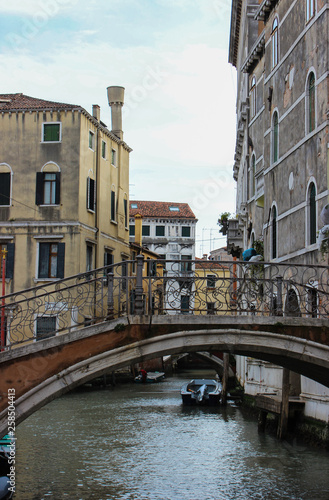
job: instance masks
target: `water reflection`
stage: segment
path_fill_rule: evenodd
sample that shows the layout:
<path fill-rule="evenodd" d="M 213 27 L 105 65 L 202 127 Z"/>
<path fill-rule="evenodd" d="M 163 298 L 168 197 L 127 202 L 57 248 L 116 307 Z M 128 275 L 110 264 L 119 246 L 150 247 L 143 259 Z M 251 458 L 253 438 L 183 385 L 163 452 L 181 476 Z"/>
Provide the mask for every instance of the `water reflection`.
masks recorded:
<path fill-rule="evenodd" d="M 184 380 L 176 376 L 156 385 L 125 385 L 109 390 L 69 394 L 49 404 L 20 425 L 17 433 L 18 441 L 17 500 L 59 499 L 136 500 L 159 500 L 302 499 L 329 499 L 329 453 L 279 442 L 268 434 L 258 434 L 255 420 L 242 414 L 239 408 L 232 406 L 224 408 L 182 407 L 179 390 Z"/>

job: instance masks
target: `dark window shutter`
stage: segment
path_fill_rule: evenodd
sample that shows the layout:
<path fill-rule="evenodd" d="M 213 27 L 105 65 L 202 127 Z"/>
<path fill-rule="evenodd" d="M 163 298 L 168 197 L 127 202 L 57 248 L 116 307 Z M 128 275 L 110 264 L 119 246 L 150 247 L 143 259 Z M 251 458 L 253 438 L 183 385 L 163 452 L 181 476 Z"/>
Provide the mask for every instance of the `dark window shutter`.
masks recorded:
<path fill-rule="evenodd" d="M 89 177 L 87 179 L 87 209 L 94 211 L 95 211 L 95 187 L 95 181 Z"/>
<path fill-rule="evenodd" d="M 42 205 L 44 200 L 44 173 L 41 172 L 37 172 L 36 177 L 36 205 Z"/>
<path fill-rule="evenodd" d="M 49 276 L 49 262 L 50 244 L 48 243 L 40 243 L 39 246 L 39 263 L 38 278 L 48 278 Z"/>
<path fill-rule="evenodd" d="M 11 174 L 9 173 L 1 173 L 0 176 L 0 205 L 3 206 L 9 206 L 10 204 L 10 180 Z"/>
<path fill-rule="evenodd" d="M 111 191 L 111 220 L 115 221 L 115 192 L 113 191 Z"/>
<path fill-rule="evenodd" d="M 312 244 L 316 243 L 316 191 L 314 183 L 312 183 L 310 189 L 310 244 Z"/>
<path fill-rule="evenodd" d="M 6 264 L 6 278 L 13 278 L 14 266 L 14 262 L 15 244 L 13 243 L 8 243 L 7 245 L 8 255 L 7 253 Z"/>
<path fill-rule="evenodd" d="M 58 243 L 58 247 L 57 264 L 57 277 L 60 278 L 64 278 L 64 273 L 65 253 L 65 243 Z"/>
<path fill-rule="evenodd" d="M 62 173 L 58 172 L 56 174 L 56 182 L 55 199 L 55 204 L 58 205 L 60 204 L 60 184 L 61 174 Z"/>

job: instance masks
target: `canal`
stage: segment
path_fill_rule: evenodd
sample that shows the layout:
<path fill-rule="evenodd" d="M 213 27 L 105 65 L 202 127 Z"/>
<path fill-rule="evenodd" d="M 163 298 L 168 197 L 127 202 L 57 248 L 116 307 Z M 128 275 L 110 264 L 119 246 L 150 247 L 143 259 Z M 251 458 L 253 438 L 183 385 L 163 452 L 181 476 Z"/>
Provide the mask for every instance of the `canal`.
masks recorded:
<path fill-rule="evenodd" d="M 108 389 L 70 393 L 50 403 L 23 422 L 17 429 L 17 487 L 16 500 L 66 499 L 75 500 L 231 500 L 257 499 L 276 500 L 280 499 L 329 500 L 329 453 L 290 442 L 279 442 L 270 434 L 258 434 L 256 418 L 247 416 L 232 403 L 225 408 L 188 408 L 182 407 L 179 390 L 183 382 L 191 378 L 190 373 L 169 378 L 158 384 L 125 384 Z"/>

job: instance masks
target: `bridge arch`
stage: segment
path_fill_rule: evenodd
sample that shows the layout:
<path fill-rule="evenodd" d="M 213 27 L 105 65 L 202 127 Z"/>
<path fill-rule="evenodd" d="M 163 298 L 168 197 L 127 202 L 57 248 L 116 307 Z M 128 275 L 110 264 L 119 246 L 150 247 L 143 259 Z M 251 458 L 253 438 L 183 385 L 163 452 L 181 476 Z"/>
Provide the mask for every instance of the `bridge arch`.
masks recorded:
<path fill-rule="evenodd" d="M 112 349 L 87 358 L 72 365 L 47 378 L 16 399 L 16 423 L 18 424 L 52 400 L 80 385 L 109 371 L 113 371 L 128 365 L 145 361 L 156 357 L 187 352 L 208 351 L 216 350 L 253 357 L 280 365 L 313 379 L 329 387 L 329 347 L 307 340 L 283 334 L 235 328 L 217 329 L 180 330 L 173 333 L 155 336 Z M 7 433 L 7 409 L 0 412 L 0 436 Z"/>

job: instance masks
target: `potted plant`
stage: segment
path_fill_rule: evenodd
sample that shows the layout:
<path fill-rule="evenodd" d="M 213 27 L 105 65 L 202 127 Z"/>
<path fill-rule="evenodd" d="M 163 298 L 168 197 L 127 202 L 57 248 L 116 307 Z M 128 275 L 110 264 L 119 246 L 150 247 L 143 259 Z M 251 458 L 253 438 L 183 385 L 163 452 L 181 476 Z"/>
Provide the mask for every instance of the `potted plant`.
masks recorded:
<path fill-rule="evenodd" d="M 220 231 L 224 236 L 227 234 L 228 224 L 228 220 L 231 215 L 229 212 L 222 212 L 224 213 L 220 214 L 218 221 L 218 224 L 220 227 L 219 233 Z"/>

